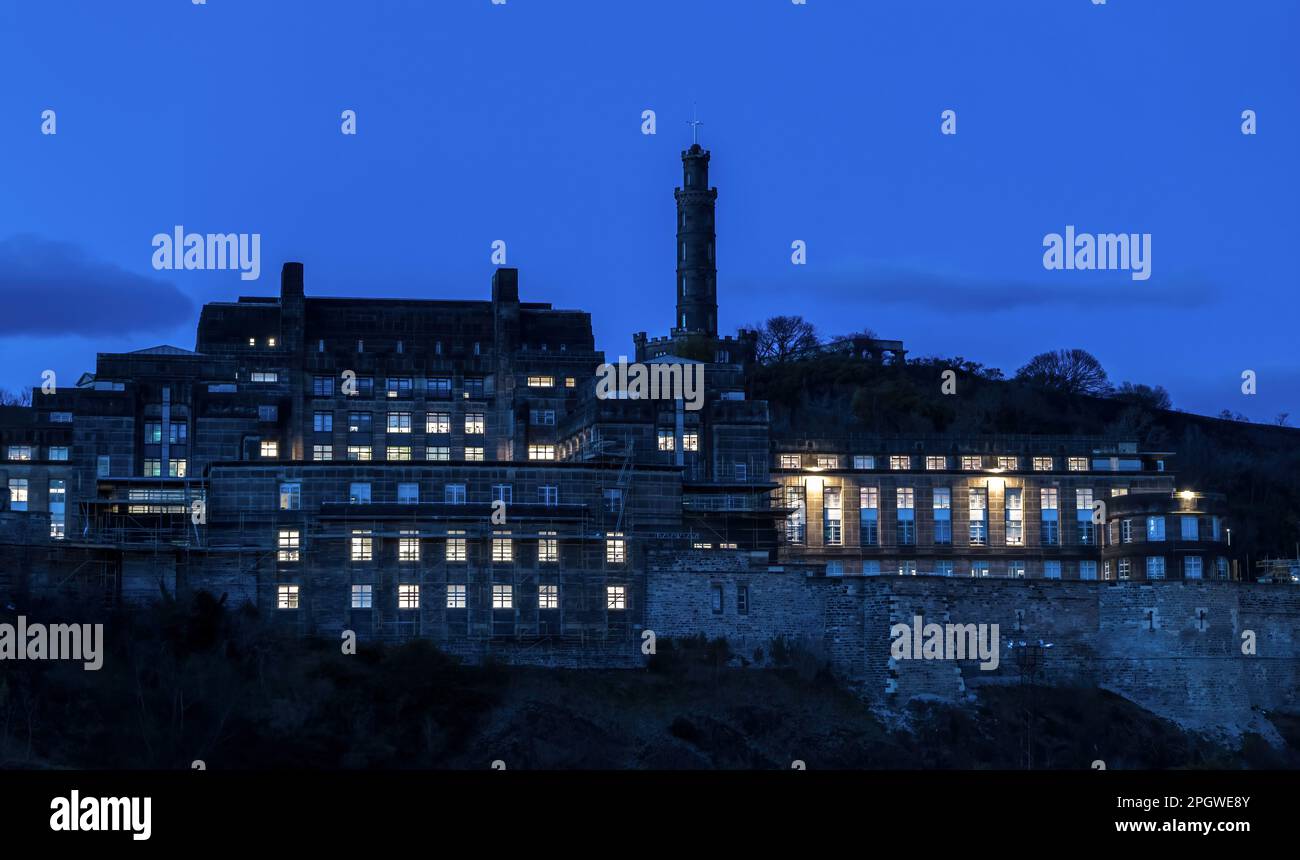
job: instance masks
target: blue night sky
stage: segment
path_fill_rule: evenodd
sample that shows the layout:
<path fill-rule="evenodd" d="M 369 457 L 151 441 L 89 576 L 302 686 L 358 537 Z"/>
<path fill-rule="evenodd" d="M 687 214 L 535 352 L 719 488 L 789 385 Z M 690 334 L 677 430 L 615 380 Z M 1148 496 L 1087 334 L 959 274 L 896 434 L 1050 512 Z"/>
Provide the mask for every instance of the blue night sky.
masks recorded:
<path fill-rule="evenodd" d="M 1078 346 L 1097 354 L 1113 379 L 1166 385 L 1178 407 L 1207 414 L 1228 408 L 1264 421 L 1285 410 L 1300 424 L 1297 293 L 1299 4 L 1285 0 L 1019 0 L 807 0 L 618 0 L 459 0 L 340 2 L 137 0 L 127 3 L 4 0 L 0 15 L 0 388 L 38 384 L 46 367 L 68 385 L 103 352 L 169 343 L 192 349 L 200 303 L 276 293 L 281 262 L 303 260 L 308 294 L 488 298 L 492 240 L 505 239 L 525 299 L 591 311 L 598 345 L 613 357 L 630 351 L 632 331 L 666 334 L 674 316 L 674 190 L 695 102 L 718 193 L 719 328 L 727 332 L 778 313 L 802 313 L 828 335 L 867 328 L 905 342 L 912 355 L 958 355 L 1012 372 L 1037 351 Z M 153 271 L 151 238 L 180 224 L 192 231 L 261 233 L 261 280 L 243 282 L 234 271 Z M 1044 270 L 1042 238 L 1070 224 L 1082 232 L 1152 233 L 1152 274 Z M 1240 394 L 1242 370 L 1258 372 L 1258 396 Z M 358 112 L 358 135 L 340 134 L 342 110 Z M 1240 133 L 1242 110 L 1258 112 L 1258 135 Z M 808 242 L 808 265 L 790 264 L 793 240 Z M 945 108 L 958 112 L 956 136 L 938 131 Z M 641 134 L 642 110 L 657 111 L 658 135 Z M 40 134 L 43 110 L 57 111 L 57 135 Z"/>

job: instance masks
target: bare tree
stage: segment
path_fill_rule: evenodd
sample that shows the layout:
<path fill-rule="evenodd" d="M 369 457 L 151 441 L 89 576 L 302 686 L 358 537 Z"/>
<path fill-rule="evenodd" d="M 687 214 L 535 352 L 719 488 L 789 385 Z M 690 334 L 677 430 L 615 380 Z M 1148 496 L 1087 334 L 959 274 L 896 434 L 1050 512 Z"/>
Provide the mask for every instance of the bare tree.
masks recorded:
<path fill-rule="evenodd" d="M 1043 353 L 1034 357 L 1015 374 L 1017 380 L 1069 394 L 1099 396 L 1109 394 L 1111 389 L 1106 372 L 1096 358 L 1084 350 L 1072 349 Z"/>
<path fill-rule="evenodd" d="M 10 392 L 0 387 L 0 406 L 32 406 L 32 401 L 33 389 L 30 387 L 26 387 L 17 392 Z"/>
<path fill-rule="evenodd" d="M 1133 403 L 1147 408 L 1168 410 L 1172 408 L 1172 400 L 1167 390 L 1158 385 L 1154 387 L 1137 383 L 1123 382 L 1116 388 L 1112 394 L 1115 399 Z"/>
<path fill-rule="evenodd" d="M 1289 426 L 1289 412 L 1281 412 L 1275 417 L 1274 421 L 1275 425 L 1284 427 Z"/>
<path fill-rule="evenodd" d="M 772 363 L 784 363 L 819 345 L 820 340 L 813 325 L 801 316 L 773 316 L 762 324 L 753 327 L 758 333 L 758 356 L 761 361 Z"/>

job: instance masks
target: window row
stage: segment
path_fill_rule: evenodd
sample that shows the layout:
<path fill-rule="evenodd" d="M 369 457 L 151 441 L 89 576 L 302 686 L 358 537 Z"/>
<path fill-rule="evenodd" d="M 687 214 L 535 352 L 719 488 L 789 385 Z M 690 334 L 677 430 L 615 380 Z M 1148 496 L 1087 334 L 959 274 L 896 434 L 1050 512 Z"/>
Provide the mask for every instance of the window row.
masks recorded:
<path fill-rule="evenodd" d="M 39 446 L 27 444 L 6 445 L 5 458 L 10 461 L 32 461 L 39 458 Z M 46 461 L 68 461 L 70 448 L 66 446 L 48 446 L 46 450 Z"/>
<path fill-rule="evenodd" d="M 277 529 L 277 561 L 284 563 L 295 563 L 303 560 L 304 553 L 300 529 L 292 528 Z M 352 529 L 349 541 L 349 559 L 353 562 L 373 562 L 375 553 L 375 539 L 372 529 Z M 443 542 L 443 559 L 448 562 L 468 562 L 469 540 L 464 530 L 449 530 L 445 537 L 438 536 Z M 490 560 L 494 563 L 511 563 L 515 561 L 515 544 L 517 540 L 508 530 L 493 531 L 490 540 Z M 400 530 L 398 540 L 398 561 L 406 563 L 420 562 L 422 557 L 422 538 L 418 530 Z M 627 543 L 623 532 L 607 532 L 604 542 L 606 564 L 624 564 L 627 560 Z M 541 531 L 536 542 L 538 563 L 557 563 L 559 559 L 559 540 L 556 532 Z"/>
<path fill-rule="evenodd" d="M 1021 471 L 1027 461 L 1032 471 L 1056 471 L 1063 459 L 1065 470 L 1073 472 L 1098 471 L 1142 471 L 1143 465 L 1141 459 L 1112 457 L 1105 458 L 1036 456 L 1025 458 L 1017 456 L 955 455 L 890 455 L 886 458 L 878 458 L 874 455 L 852 455 L 851 460 L 853 470 L 876 470 L 886 463 L 889 470 L 902 471 L 920 468 L 931 471 L 946 471 L 955 466 L 964 471 Z M 805 455 L 796 453 L 783 453 L 778 455 L 778 467 L 782 469 L 814 468 L 824 470 L 840 470 L 843 459 L 840 455 L 828 454 Z M 1157 460 L 1156 471 L 1164 471 L 1164 460 Z"/>
<path fill-rule="evenodd" d="M 282 582 L 276 586 L 277 609 L 292 610 L 302 608 L 302 585 Z M 421 586 L 417 584 L 398 584 L 395 595 L 396 607 L 400 610 L 416 610 L 421 608 Z M 495 610 L 516 609 L 516 598 L 514 586 L 510 584 L 492 584 L 491 589 L 491 608 Z M 443 590 L 443 606 L 447 609 L 468 609 L 468 587 L 464 584 L 447 584 Z M 349 608 L 357 610 L 374 608 L 374 586 L 369 584 L 352 584 L 350 594 Z M 610 611 L 625 611 L 628 607 L 628 589 L 625 584 L 606 585 L 605 608 Z M 558 610 L 560 606 L 559 584 L 539 584 L 537 588 L 537 609 L 542 610 Z"/>

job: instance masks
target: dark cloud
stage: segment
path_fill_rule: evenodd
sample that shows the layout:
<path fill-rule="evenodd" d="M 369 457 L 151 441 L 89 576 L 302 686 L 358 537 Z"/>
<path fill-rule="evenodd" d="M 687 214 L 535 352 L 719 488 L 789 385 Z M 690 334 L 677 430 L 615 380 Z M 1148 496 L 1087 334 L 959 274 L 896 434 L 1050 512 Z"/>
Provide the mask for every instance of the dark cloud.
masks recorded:
<path fill-rule="evenodd" d="M 171 329 L 192 319 L 193 303 L 171 283 L 134 274 L 108 263 L 92 260 L 77 245 L 26 235 L 0 240 L 0 308 L 0 335 L 58 336 L 63 335 L 93 336 L 131 334 Z"/>
<path fill-rule="evenodd" d="M 746 284 L 747 289 L 779 295 L 795 293 L 805 297 L 845 304 L 912 306 L 938 310 L 988 312 L 1037 308 L 1070 307 L 1099 309 L 1114 301 L 1121 306 L 1165 306 L 1182 310 L 1201 307 L 1216 301 L 1216 291 L 1206 283 L 1176 278 L 1160 279 L 1156 274 L 1146 281 L 1132 281 L 1127 272 L 1050 272 L 1042 280 L 1028 281 L 978 279 L 896 268 L 863 267 L 855 270 L 844 270 L 821 275 L 815 272 L 785 276 L 780 282 Z"/>

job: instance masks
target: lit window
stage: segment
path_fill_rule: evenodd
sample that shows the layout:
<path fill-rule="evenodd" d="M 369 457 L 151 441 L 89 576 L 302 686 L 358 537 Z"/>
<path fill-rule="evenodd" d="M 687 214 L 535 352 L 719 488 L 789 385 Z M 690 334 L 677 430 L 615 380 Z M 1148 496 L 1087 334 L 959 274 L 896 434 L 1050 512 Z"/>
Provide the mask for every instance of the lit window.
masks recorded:
<path fill-rule="evenodd" d="M 558 585 L 551 584 L 539 585 L 538 598 L 538 609 L 558 609 Z"/>
<path fill-rule="evenodd" d="M 698 433 L 692 432 L 683 434 L 683 451 L 698 451 Z"/>
<path fill-rule="evenodd" d="M 554 387 L 554 377 L 550 376 L 527 376 L 527 383 L 528 387 Z"/>
<path fill-rule="evenodd" d="M 926 470 L 942 470 L 946 468 L 946 456 L 926 456 Z"/>
<path fill-rule="evenodd" d="M 11 461 L 29 461 L 33 458 L 32 454 L 33 450 L 31 445 L 9 445 L 7 451 L 7 459 Z"/>
<path fill-rule="evenodd" d="M 484 461 L 484 448 L 479 446 L 466 446 L 464 459 L 469 462 Z"/>
<path fill-rule="evenodd" d="M 390 412 L 387 416 L 387 433 L 411 433 L 411 413 L 403 412 Z"/>
<path fill-rule="evenodd" d="M 670 430 L 661 429 L 657 431 L 658 447 L 658 451 L 675 451 L 675 440 L 674 431 Z"/>
<path fill-rule="evenodd" d="M 273 372 L 255 371 L 250 373 L 250 382 L 257 383 L 274 383 L 278 381 L 278 372 Z"/>
<path fill-rule="evenodd" d="M 1149 516 L 1147 519 L 1147 541 L 1165 541 L 1165 520 L 1163 516 Z"/>
<path fill-rule="evenodd" d="M 492 603 L 493 609 L 509 609 L 513 608 L 513 587 L 508 584 L 494 584 L 492 587 Z"/>
<path fill-rule="evenodd" d="M 388 446 L 386 450 L 387 461 L 411 461 L 411 446 Z"/>
<path fill-rule="evenodd" d="M 65 446 L 51 446 L 48 451 L 48 459 L 52 461 L 67 461 L 69 458 L 69 449 Z"/>
<path fill-rule="evenodd" d="M 800 455 L 796 454 L 781 454 L 779 457 L 779 467 L 783 469 L 795 469 L 800 468 Z"/>
<path fill-rule="evenodd" d="M 429 412 L 426 416 L 426 433 L 435 434 L 444 434 L 450 432 L 450 413 L 442 412 Z"/>
<path fill-rule="evenodd" d="M 565 377 L 565 387 L 572 388 L 576 386 L 576 381 L 574 377 Z"/>
<path fill-rule="evenodd" d="M 399 551 L 398 558 L 399 562 L 418 562 L 420 558 L 420 543 L 417 530 L 401 530 L 399 538 Z"/>
<path fill-rule="evenodd" d="M 834 469 L 838 468 L 838 458 L 835 456 L 818 456 L 816 459 L 816 464 L 819 468 L 828 469 Z"/>
<path fill-rule="evenodd" d="M 870 470 L 875 468 L 874 455 L 854 455 L 853 460 L 853 468 L 856 470 Z M 798 455 L 793 455 L 795 458 L 795 466 L 798 467 Z"/>
<path fill-rule="evenodd" d="M 456 530 L 449 530 L 446 543 L 445 560 L 449 562 L 465 562 L 467 559 L 467 543 L 464 531 Z"/>
<path fill-rule="evenodd" d="M 484 415 L 481 413 L 465 413 L 464 432 L 467 434 L 477 435 L 485 433 L 485 426 Z"/>
<path fill-rule="evenodd" d="M 187 459 L 173 459 L 168 461 L 168 468 L 169 476 L 182 478 L 187 476 Z"/>
<path fill-rule="evenodd" d="M 313 453 L 312 457 L 313 461 L 328 461 L 332 460 L 332 445 L 324 444 L 313 445 Z"/>
<path fill-rule="evenodd" d="M 275 337 L 268 337 L 268 347 L 274 348 L 277 344 L 277 341 Z"/>
<path fill-rule="evenodd" d="M 513 542 L 508 532 L 495 531 L 492 541 L 492 561 L 495 563 L 503 563 L 513 561 Z"/>
<path fill-rule="evenodd" d="M 1053 467 L 1053 458 L 1049 456 L 1045 457 L 1041 456 L 1033 457 L 1032 466 L 1035 471 L 1051 471 Z"/>
<path fill-rule="evenodd" d="M 1007 488 L 1005 492 L 1004 504 L 1005 510 L 1005 528 L 1006 542 L 1008 546 L 1020 546 L 1024 544 L 1023 513 L 1023 490 L 1019 488 Z"/>
<path fill-rule="evenodd" d="M 28 510 L 29 487 L 28 479 L 22 478 L 10 478 L 8 484 L 10 495 L 10 506 L 12 511 L 24 511 Z"/>
<path fill-rule="evenodd" d="M 366 584 L 355 584 L 351 586 L 351 608 L 356 609 L 368 609 L 373 607 L 373 586 Z"/>
<path fill-rule="evenodd" d="M 368 445 L 349 445 L 347 448 L 347 459 L 353 461 L 368 461 L 372 460 L 372 446 Z"/>
<path fill-rule="evenodd" d="M 299 510 L 301 506 L 301 483 L 284 483 L 280 485 L 279 502 L 279 506 L 281 510 Z"/>
<path fill-rule="evenodd" d="M 890 470 L 906 470 L 911 468 L 910 456 L 906 455 L 890 455 Z"/>
<path fill-rule="evenodd" d="M 450 461 L 450 448 L 447 446 L 431 446 L 426 449 L 426 459 L 433 461 Z"/>
<path fill-rule="evenodd" d="M 248 346 L 252 347 L 256 345 L 256 341 L 255 337 L 248 337 Z"/>
<path fill-rule="evenodd" d="M 553 563 L 558 561 L 558 541 L 556 537 L 556 533 L 552 531 L 543 531 L 539 533 L 538 556 L 538 561 L 541 562 Z"/>
<path fill-rule="evenodd" d="M 1018 470 L 1018 458 L 1014 456 L 998 456 L 998 468 L 1005 470 Z"/>
<path fill-rule="evenodd" d="M 161 460 L 157 459 L 145 459 L 143 473 L 145 477 L 161 477 Z"/>
<path fill-rule="evenodd" d="M 414 610 L 419 608 L 419 595 L 420 587 L 416 584 L 398 584 L 398 606 L 399 610 Z"/>
<path fill-rule="evenodd" d="M 528 447 L 528 460 L 555 460 L 555 445 L 530 444 Z"/>
<path fill-rule="evenodd" d="M 65 517 L 66 511 L 66 482 L 62 480 L 50 480 L 48 485 L 49 501 L 48 505 L 50 516 L 50 538 L 55 539 L 61 539 L 65 538 L 66 521 Z"/>
<path fill-rule="evenodd" d="M 1069 471 L 1087 471 L 1088 467 L 1088 462 L 1086 457 L 1069 457 L 1067 461 L 1067 466 Z"/>
<path fill-rule="evenodd" d="M 351 560 L 355 562 L 368 562 L 373 560 L 373 540 L 371 530 L 360 530 L 354 529 L 351 533 Z"/>
<path fill-rule="evenodd" d="M 460 584 L 449 584 L 446 588 L 446 607 L 449 609 L 462 609 L 466 608 L 467 602 L 467 589 L 466 585 Z"/>
<path fill-rule="evenodd" d="M 982 457 L 978 456 L 961 456 L 961 466 L 963 470 L 977 470 L 982 468 Z"/>
<path fill-rule="evenodd" d="M 627 606 L 626 587 L 622 585 L 611 585 L 607 587 L 607 610 L 620 611 L 625 610 Z"/>
<path fill-rule="evenodd" d="M 260 449 L 261 457 L 274 459 L 278 457 L 278 442 L 273 440 L 263 440 L 260 444 Z"/>
<path fill-rule="evenodd" d="M 299 601 L 300 589 L 299 585 L 281 584 L 277 586 L 277 608 L 283 610 L 299 608 Z"/>
<path fill-rule="evenodd" d="M 296 562 L 300 560 L 300 532 L 295 529 L 279 529 L 277 542 L 278 552 L 277 560 L 283 562 Z"/>
<path fill-rule="evenodd" d="M 619 564 L 626 562 L 626 545 L 622 532 L 608 532 L 606 542 L 606 563 Z"/>

